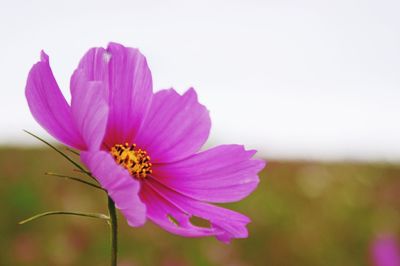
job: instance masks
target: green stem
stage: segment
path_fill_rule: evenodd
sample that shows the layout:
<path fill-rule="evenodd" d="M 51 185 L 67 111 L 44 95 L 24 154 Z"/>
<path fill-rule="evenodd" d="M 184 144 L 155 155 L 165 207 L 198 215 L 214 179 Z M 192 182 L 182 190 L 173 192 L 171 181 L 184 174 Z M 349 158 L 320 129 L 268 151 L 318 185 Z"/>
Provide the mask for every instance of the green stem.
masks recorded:
<path fill-rule="evenodd" d="M 32 217 L 20 222 L 22 224 L 36 219 L 48 215 L 63 214 L 83 216 L 95 218 L 104 219 L 108 222 L 111 228 L 111 266 L 117 266 L 117 217 L 116 212 L 115 205 L 112 199 L 108 195 L 108 201 L 109 217 L 103 214 L 82 213 L 74 212 L 66 212 L 60 211 L 48 212 L 36 215 Z M 24 129 L 25 132 L 39 140 L 57 152 L 79 169 L 78 171 L 83 173 L 95 180 L 98 183 L 97 179 L 93 177 L 91 173 L 86 170 L 67 155 L 46 141 L 32 133 Z M 67 176 L 51 173 L 46 174 L 56 176 L 67 178 L 76 181 L 81 182 L 94 187 L 103 189 L 102 188 L 92 183 L 84 181 L 78 178 Z M 68 149 L 76 155 L 80 154 L 75 151 Z"/>
<path fill-rule="evenodd" d="M 72 159 L 67 155 L 48 142 L 32 133 L 26 130 L 23 130 L 23 131 L 37 139 L 47 145 L 58 153 L 62 156 L 79 169 L 83 172 L 91 176 L 89 172 L 88 172 L 81 166 Z"/>
<path fill-rule="evenodd" d="M 31 217 L 19 222 L 19 224 L 24 224 L 28 222 L 32 221 L 45 216 L 54 215 L 71 215 L 88 217 L 93 218 L 101 219 L 109 221 L 110 219 L 109 217 L 103 214 L 95 213 L 88 213 L 78 212 L 60 211 L 48 211 L 50 212 L 45 212 Z"/>
<path fill-rule="evenodd" d="M 109 222 L 111 229 L 111 266 L 117 266 L 117 233 L 118 231 L 117 226 L 118 228 L 117 221 L 117 217 L 116 212 L 115 205 L 112 199 L 108 196 L 108 206 L 110 219 Z"/>
<path fill-rule="evenodd" d="M 66 150 L 67 150 L 74 154 L 78 156 L 80 156 L 80 153 L 72 149 L 67 147 Z"/>
<path fill-rule="evenodd" d="M 45 175 L 53 176 L 67 179 L 83 183 L 90 186 L 94 187 L 98 189 L 104 190 L 103 188 L 97 185 L 90 182 L 88 182 L 79 178 L 65 175 L 50 172 L 46 172 Z"/>
<path fill-rule="evenodd" d="M 23 131 L 37 139 L 47 145 L 61 155 L 71 163 L 79 169 L 79 171 L 87 175 L 91 178 L 96 182 L 98 183 L 97 179 L 91 175 L 91 173 L 87 171 L 81 166 L 71 158 L 60 150 L 48 142 L 32 133 L 26 130 L 23 130 Z"/>

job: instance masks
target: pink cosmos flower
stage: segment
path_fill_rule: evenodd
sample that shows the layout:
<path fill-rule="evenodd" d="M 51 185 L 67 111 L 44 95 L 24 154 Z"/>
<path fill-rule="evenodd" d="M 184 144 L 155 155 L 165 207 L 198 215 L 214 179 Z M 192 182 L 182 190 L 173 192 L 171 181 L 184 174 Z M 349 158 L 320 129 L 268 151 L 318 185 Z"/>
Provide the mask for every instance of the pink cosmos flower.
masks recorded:
<path fill-rule="evenodd" d="M 400 266 L 400 251 L 396 239 L 393 235 L 389 234 L 384 234 L 377 236 L 372 243 L 371 248 L 371 256 L 374 266 Z"/>
<path fill-rule="evenodd" d="M 252 158 L 256 151 L 246 150 L 240 145 L 223 145 L 204 151 L 199 151 L 208 137 L 211 125 L 208 109 L 198 102 L 196 92 L 191 88 L 181 96 L 173 89 L 162 90 L 156 93 L 152 93 L 152 77 L 145 58 L 137 49 L 125 47 L 116 43 L 110 43 L 107 48 L 92 48 L 82 58 L 70 81 L 71 103 L 67 103 L 58 86 L 50 68 L 48 56 L 42 51 L 40 61 L 33 66 L 29 74 L 26 87 L 26 95 L 30 110 L 37 122 L 59 141 L 68 146 L 80 150 L 80 158 L 113 200 L 131 227 L 145 224 L 146 217 L 169 232 L 188 237 L 214 236 L 221 241 L 228 242 L 233 238 L 245 238 L 248 234 L 246 227 L 250 220 L 242 214 L 210 204 L 232 202 L 240 200 L 250 194 L 256 187 L 259 181 L 257 174 L 265 165 L 264 161 Z M 209 221 L 210 226 L 197 226 L 191 221 L 191 217 L 199 217 Z"/>

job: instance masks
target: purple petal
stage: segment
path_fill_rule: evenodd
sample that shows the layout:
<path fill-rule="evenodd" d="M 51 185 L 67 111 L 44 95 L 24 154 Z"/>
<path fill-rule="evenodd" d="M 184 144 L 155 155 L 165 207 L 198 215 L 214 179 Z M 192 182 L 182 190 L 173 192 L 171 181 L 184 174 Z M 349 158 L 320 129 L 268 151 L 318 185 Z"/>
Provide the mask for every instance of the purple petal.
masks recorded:
<path fill-rule="evenodd" d="M 109 75 L 108 77 L 109 72 L 108 67 L 109 69 L 109 63 L 110 55 L 105 49 L 101 47 L 92 48 L 88 51 L 85 54 L 82 58 L 79 63 L 78 69 L 83 70 L 88 79 L 92 81 L 103 81 L 105 84 L 107 92 L 109 89 Z"/>
<path fill-rule="evenodd" d="M 156 181 L 155 179 L 150 178 L 145 181 L 140 195 L 142 199 L 147 205 L 148 217 L 166 230 L 179 235 L 191 237 L 214 235 L 221 241 L 228 243 L 233 238 L 245 238 L 249 235 L 245 226 L 250 222 L 249 218 L 239 213 L 223 208 L 215 206 L 189 198 L 166 187 Z M 195 226 L 191 223 L 189 217 L 195 216 L 210 221 L 211 228 L 206 228 Z M 170 220 L 171 217 L 177 221 L 177 224 Z"/>
<path fill-rule="evenodd" d="M 147 209 L 147 217 L 157 224 L 161 227 L 169 232 L 179 235 L 187 237 L 198 237 L 215 235 L 219 232 L 218 229 L 203 228 L 191 224 L 189 218 L 190 220 L 190 214 L 188 214 L 183 210 L 166 199 L 145 182 L 142 185 L 140 196 L 143 202 L 145 202 Z"/>
<path fill-rule="evenodd" d="M 372 245 L 372 258 L 375 266 L 400 266 L 400 252 L 399 247 L 394 236 L 389 234 L 387 235 L 382 235 L 375 239 Z"/>
<path fill-rule="evenodd" d="M 251 159 L 255 152 L 254 150 L 246 151 L 242 145 L 222 145 L 194 155 L 180 161 L 174 163 L 153 165 L 153 175 L 161 182 L 167 186 L 188 196 L 202 201 L 215 202 L 230 202 L 237 201 L 247 196 L 256 188 L 259 181 L 257 173 L 265 167 L 265 162 L 261 160 Z"/>
<path fill-rule="evenodd" d="M 71 112 L 70 107 L 63 96 L 56 82 L 50 67 L 48 57 L 42 50 L 41 57 L 41 61 L 35 64 L 29 72 L 25 93 L 31 113 L 39 124 L 44 128 L 55 138 L 66 145 L 83 151 L 86 147 L 73 118 Z"/>
<path fill-rule="evenodd" d="M 177 161 L 193 154 L 199 150 L 208 137 L 211 125 L 208 110 L 198 102 L 196 93 L 194 89 L 190 89 L 182 96 L 172 89 L 159 91 L 154 96 L 149 113 L 140 130 L 135 141 L 141 148 L 146 150 L 150 156 L 153 163 L 161 163 Z"/>
<path fill-rule="evenodd" d="M 110 146 L 119 143 L 131 142 L 135 136 L 149 108 L 152 96 L 152 77 L 145 58 L 138 49 L 128 48 L 116 43 L 109 43 L 107 50 L 100 48 L 94 48 L 88 51 L 81 60 L 78 68 L 83 70 L 90 80 L 103 81 L 106 85 L 106 93 L 110 107 L 105 142 Z"/>
<path fill-rule="evenodd" d="M 144 225 L 146 218 L 146 206 L 143 204 L 138 195 L 140 188 L 140 183 L 131 176 L 126 169 L 116 164 L 111 155 L 103 151 L 99 151 L 95 152 L 81 152 L 81 159 L 96 178 L 104 189 L 106 189 L 109 195 L 113 200 L 117 208 L 121 210 L 129 225 L 134 227 Z"/>
<path fill-rule="evenodd" d="M 104 86 L 104 82 L 98 81 L 89 81 L 83 71 L 78 69 L 76 70 L 71 78 L 71 93 L 72 97 L 71 102 L 71 106 L 72 114 L 89 150 L 98 150 L 102 144 L 107 124 L 108 106 Z"/>

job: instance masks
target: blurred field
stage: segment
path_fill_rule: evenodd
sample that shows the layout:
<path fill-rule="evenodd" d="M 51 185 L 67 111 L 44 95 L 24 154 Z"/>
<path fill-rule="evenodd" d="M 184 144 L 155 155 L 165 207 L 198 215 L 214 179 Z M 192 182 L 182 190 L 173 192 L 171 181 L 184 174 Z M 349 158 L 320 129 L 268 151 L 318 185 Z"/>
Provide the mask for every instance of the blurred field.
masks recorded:
<path fill-rule="evenodd" d="M 234 266 L 281 265 L 370 265 L 368 251 L 371 240 L 380 232 L 394 232 L 400 239 L 400 166 L 387 164 L 323 163 L 315 162 L 270 162 L 262 174 L 260 186 L 253 194 L 243 201 L 229 206 L 250 216 L 253 221 L 249 226 L 250 234 L 249 239 L 233 241 L 230 245 L 223 244 L 212 238 L 198 239 L 188 239 L 172 235 L 148 222 L 144 227 L 133 229 L 120 217 L 119 251 L 120 266 L 159 265 L 167 266 L 202 265 L 230 265 Z M 72 167 L 55 152 L 48 150 L 33 150 L 1 149 L 0 154 L 0 206 L 1 210 L 0 231 L 0 265 L 109 265 L 109 231 L 105 222 L 82 217 L 56 216 L 48 217 L 23 225 L 17 225 L 18 221 L 35 214 L 49 210 L 69 210 L 107 213 L 105 194 L 82 184 L 44 175 L 46 171 L 68 174 L 72 174 Z"/>

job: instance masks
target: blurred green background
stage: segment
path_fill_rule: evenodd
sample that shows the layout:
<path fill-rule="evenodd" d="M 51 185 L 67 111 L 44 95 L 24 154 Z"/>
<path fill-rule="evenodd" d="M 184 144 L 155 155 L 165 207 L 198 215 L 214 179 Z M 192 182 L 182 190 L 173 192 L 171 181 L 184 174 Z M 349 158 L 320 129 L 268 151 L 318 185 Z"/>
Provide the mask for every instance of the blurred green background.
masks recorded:
<path fill-rule="evenodd" d="M 160 265 L 166 266 L 203 265 L 230 265 L 234 266 L 269 265 L 369 265 L 369 245 L 376 235 L 382 232 L 393 232 L 399 236 L 400 184 L 400 165 L 382 163 L 378 164 L 271 161 L 261 174 L 261 183 L 255 192 L 239 203 L 226 205 L 251 217 L 252 222 L 249 226 L 250 235 L 248 239 L 236 240 L 229 245 L 222 244 L 213 238 L 189 239 L 170 234 L 149 222 L 142 228 L 130 228 L 120 215 L 119 220 L 119 266 Z M 46 217 L 24 225 L 18 225 L 18 221 L 38 213 L 50 210 L 69 210 L 107 213 L 105 195 L 101 192 L 79 183 L 45 175 L 44 172 L 49 171 L 65 174 L 77 175 L 66 161 L 53 151 L 46 149 L 0 149 L 0 207 L 2 211 L 0 223 L 0 265 L 109 265 L 109 227 L 102 221 L 83 217 L 61 216 Z"/>

